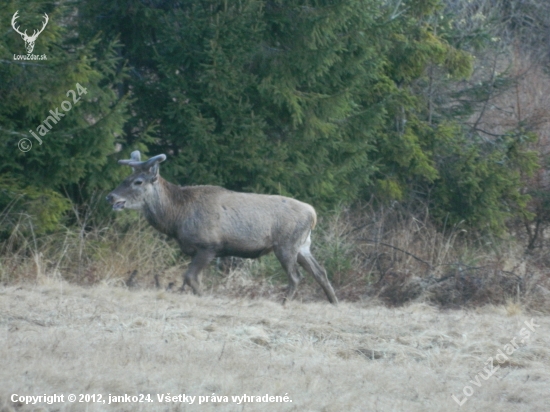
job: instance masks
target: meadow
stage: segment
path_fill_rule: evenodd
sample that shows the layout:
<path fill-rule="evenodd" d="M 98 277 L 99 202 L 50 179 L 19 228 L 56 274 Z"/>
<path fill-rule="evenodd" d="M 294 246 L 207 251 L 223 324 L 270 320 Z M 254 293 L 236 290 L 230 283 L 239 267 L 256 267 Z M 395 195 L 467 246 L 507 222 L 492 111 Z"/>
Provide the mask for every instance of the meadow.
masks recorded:
<path fill-rule="evenodd" d="M 425 219 L 395 209 L 364 213 L 344 209 L 321 218 L 313 237 L 313 252 L 327 269 L 341 304 L 330 306 L 316 282 L 307 275 L 299 286 L 295 301 L 282 305 L 286 284 L 285 274 L 273 255 L 256 260 L 225 259 L 214 262 L 202 277 L 204 297 L 178 291 L 189 260 L 182 257 L 175 243 L 153 231 L 137 213 L 120 214 L 111 225 L 88 225 L 86 219 L 77 216 L 82 225 L 47 235 L 29 235 L 33 225 L 22 222 L 2 244 L 0 268 L 0 407 L 2 411 L 66 410 L 243 411 L 439 411 L 443 410 L 516 411 L 541 411 L 550 400 L 550 296 L 544 251 L 525 259 L 521 248 L 512 240 L 481 244 L 467 237 L 460 226 L 438 231 Z M 25 404 L 24 396 L 64 395 L 64 402 Z M 274 396 L 289 402 L 256 402 Z M 77 396 L 77 402 L 68 402 L 69 393 Z"/>
<path fill-rule="evenodd" d="M 431 411 L 454 410 L 477 411 L 542 411 L 550 401 L 550 320 L 547 315 L 526 313 L 520 305 L 486 306 L 477 309 L 442 310 L 420 301 L 397 308 L 389 308 L 374 300 L 342 302 L 336 307 L 321 300 L 308 302 L 294 301 L 284 306 L 274 300 L 226 297 L 218 290 L 203 297 L 149 289 L 130 289 L 105 282 L 89 287 L 71 284 L 59 279 L 43 277 L 34 284 L 3 286 L 0 291 L 0 407 L 2 411 L 67 410 L 242 411 Z M 13 394 L 24 395 L 65 394 L 64 403 L 27 405 L 10 401 Z M 232 396 L 288 396 L 292 402 L 282 403 L 232 402 Z M 149 395 L 153 402 L 109 403 L 109 395 Z M 101 394 L 104 402 L 67 402 L 67 394 Z M 196 397 L 194 402 L 159 403 L 158 395 L 173 396 L 182 394 Z M 513 338 L 518 347 L 506 358 L 495 358 Z M 533 329 L 527 339 L 520 333 L 527 320 Z M 487 378 L 488 358 L 493 358 L 493 375 Z M 210 402 L 212 394 L 220 397 L 218 402 Z"/>

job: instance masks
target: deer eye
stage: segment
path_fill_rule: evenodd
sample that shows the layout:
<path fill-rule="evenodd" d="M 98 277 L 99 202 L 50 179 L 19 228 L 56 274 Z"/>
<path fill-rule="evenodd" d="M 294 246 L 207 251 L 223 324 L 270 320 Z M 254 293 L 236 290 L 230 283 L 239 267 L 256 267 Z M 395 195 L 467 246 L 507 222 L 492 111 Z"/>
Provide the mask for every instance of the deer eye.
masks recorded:
<path fill-rule="evenodd" d="M 135 182 L 134 180 L 134 185 L 140 185 L 144 182 L 141 180 L 136 180 Z"/>

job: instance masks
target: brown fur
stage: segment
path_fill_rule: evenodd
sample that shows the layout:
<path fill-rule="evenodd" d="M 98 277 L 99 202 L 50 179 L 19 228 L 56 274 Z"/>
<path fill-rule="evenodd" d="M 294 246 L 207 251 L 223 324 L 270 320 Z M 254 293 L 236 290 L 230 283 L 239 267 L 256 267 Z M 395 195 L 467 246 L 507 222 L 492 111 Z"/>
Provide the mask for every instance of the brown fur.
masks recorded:
<path fill-rule="evenodd" d="M 159 177 L 157 158 L 165 155 L 159 155 L 146 162 L 130 161 L 120 161 L 134 167 L 134 172 L 106 197 L 116 211 L 126 207 L 141 210 L 150 224 L 161 232 L 176 239 L 183 253 L 192 256 L 192 261 L 184 277 L 184 284 L 190 285 L 196 294 L 201 294 L 197 276 L 214 257 L 231 256 L 254 258 L 274 252 L 289 276 L 288 300 L 292 298 L 300 278 L 297 265 L 299 264 L 317 280 L 324 290 L 330 302 L 338 302 L 324 270 L 313 257 L 309 249 L 311 230 L 316 226 L 316 213 L 311 205 L 283 196 L 234 192 L 217 186 L 176 186 Z M 140 156 L 132 154 L 133 159 Z"/>

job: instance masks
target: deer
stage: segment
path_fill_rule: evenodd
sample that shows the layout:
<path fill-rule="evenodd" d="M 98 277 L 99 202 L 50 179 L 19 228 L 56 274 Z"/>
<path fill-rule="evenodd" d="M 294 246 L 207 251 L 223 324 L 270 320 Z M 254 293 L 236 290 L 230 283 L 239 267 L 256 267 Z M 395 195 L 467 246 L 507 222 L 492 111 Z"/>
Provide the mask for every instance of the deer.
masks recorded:
<path fill-rule="evenodd" d="M 130 166 L 134 172 L 105 197 L 116 212 L 126 209 L 141 211 L 150 225 L 160 232 L 176 240 L 183 254 L 191 257 L 191 261 L 183 276 L 183 283 L 180 291 L 184 291 L 187 284 L 195 295 L 202 295 L 198 277 L 214 258 L 230 256 L 255 259 L 273 252 L 288 276 L 289 282 L 283 305 L 294 297 L 298 285 L 302 278 L 298 266 L 300 266 L 319 283 L 329 302 L 335 305 L 339 302 L 324 270 L 311 253 L 311 232 L 316 227 L 317 218 L 315 210 L 311 205 L 286 196 L 238 192 L 229 190 L 219 186 L 203 185 L 179 186 L 171 183 L 160 177 L 159 164 L 167 159 L 166 154 L 160 154 L 141 162 L 141 153 L 135 150 L 128 160 L 118 160 L 118 164 Z"/>
<path fill-rule="evenodd" d="M 18 11 L 16 11 L 12 18 L 11 24 L 15 32 L 20 34 L 25 43 L 25 46 L 29 55 L 32 53 L 35 45 L 35 42 L 38 36 L 45 28 L 49 20 L 48 14 L 44 13 L 45 22 L 44 20 L 41 30 L 36 30 L 33 31 L 33 35 L 29 36 L 26 34 L 27 30 L 22 33 L 16 25 L 16 21 L 18 17 Z"/>

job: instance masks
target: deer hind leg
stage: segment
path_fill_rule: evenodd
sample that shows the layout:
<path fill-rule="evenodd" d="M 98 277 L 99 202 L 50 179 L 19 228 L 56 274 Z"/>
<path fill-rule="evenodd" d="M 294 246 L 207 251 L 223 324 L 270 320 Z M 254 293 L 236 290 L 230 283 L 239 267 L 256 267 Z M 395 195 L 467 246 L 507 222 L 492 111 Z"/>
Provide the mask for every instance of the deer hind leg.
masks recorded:
<path fill-rule="evenodd" d="M 288 288 L 286 296 L 283 301 L 283 304 L 287 302 L 288 300 L 292 300 L 295 295 L 296 289 L 301 279 L 297 264 L 297 251 L 276 249 L 275 254 L 288 276 L 289 282 Z"/>
<path fill-rule="evenodd" d="M 323 289 L 330 303 L 337 304 L 338 300 L 332 287 L 328 279 L 326 271 L 316 260 L 310 252 L 310 248 L 311 240 L 309 234 L 306 242 L 301 246 L 297 257 L 297 261 L 309 274 L 313 276 Z"/>
<path fill-rule="evenodd" d="M 214 257 L 214 254 L 209 251 L 198 251 L 193 258 L 188 268 L 183 277 L 183 284 L 180 290 L 183 291 L 186 285 L 190 285 L 195 295 L 201 296 L 202 294 L 198 278 L 198 276 L 203 269 L 207 266 Z"/>

